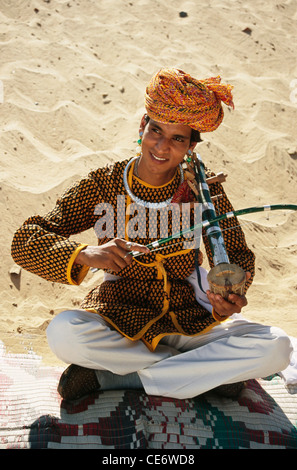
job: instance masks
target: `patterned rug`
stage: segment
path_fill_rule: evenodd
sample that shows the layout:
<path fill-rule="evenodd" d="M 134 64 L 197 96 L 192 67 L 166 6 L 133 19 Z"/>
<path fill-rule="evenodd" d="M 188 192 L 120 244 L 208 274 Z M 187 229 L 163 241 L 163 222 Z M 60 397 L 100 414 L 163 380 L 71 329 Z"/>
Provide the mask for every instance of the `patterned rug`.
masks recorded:
<path fill-rule="evenodd" d="M 19 355 L 6 354 L 4 346 L 0 344 L 0 449 L 30 448 L 35 449 L 114 449 L 181 449 L 297 449 L 297 385 L 285 387 L 282 379 L 276 375 L 268 380 L 251 380 L 238 400 L 221 398 L 212 393 L 208 393 L 194 399 L 180 400 L 147 395 L 142 391 L 121 390 L 94 393 L 87 397 L 70 403 L 61 400 L 56 390 L 57 385 L 62 369 L 45 367 L 39 357 L 33 354 Z"/>

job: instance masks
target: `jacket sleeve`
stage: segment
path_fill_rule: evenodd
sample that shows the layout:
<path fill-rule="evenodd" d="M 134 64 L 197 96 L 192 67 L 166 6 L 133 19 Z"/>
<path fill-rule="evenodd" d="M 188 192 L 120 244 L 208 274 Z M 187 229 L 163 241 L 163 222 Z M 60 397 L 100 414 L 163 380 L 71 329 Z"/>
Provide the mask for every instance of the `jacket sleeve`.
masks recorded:
<path fill-rule="evenodd" d="M 237 218 L 233 217 L 220 221 L 220 224 L 226 248 L 229 257 L 230 263 L 239 265 L 245 272 L 249 271 L 251 273 L 251 277 L 246 284 L 246 291 L 251 284 L 255 274 L 255 256 L 254 254 L 247 245 L 245 236 Z M 219 182 L 214 184 L 210 185 L 210 190 L 211 196 L 219 196 L 215 199 L 214 204 L 217 215 L 226 213 L 235 210 L 227 197 L 222 185 Z M 209 241 L 203 232 L 203 238 L 207 256 L 211 267 L 213 267 L 213 260 Z"/>
<path fill-rule="evenodd" d="M 87 246 L 70 239 L 71 235 L 77 234 L 93 227 L 98 217 L 94 213 L 95 207 L 103 199 L 100 195 L 100 184 L 91 174 L 68 189 L 57 201 L 54 209 L 44 216 L 38 215 L 28 218 L 16 232 L 13 238 L 11 253 L 14 261 L 25 269 L 47 280 L 68 284 L 80 284 L 90 268 L 73 263 L 80 250 Z"/>

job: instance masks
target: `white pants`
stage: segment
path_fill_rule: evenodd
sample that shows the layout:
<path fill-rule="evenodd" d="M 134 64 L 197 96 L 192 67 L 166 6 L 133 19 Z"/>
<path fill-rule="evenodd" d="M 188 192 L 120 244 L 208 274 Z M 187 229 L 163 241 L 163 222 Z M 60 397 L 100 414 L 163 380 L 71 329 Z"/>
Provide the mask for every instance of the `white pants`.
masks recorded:
<path fill-rule="evenodd" d="M 73 363 L 96 370 L 108 370 L 120 376 L 137 371 L 145 390 L 148 394 L 172 397 L 181 399 L 193 397 L 222 384 L 230 383 L 269 376 L 286 368 L 289 364 L 292 347 L 289 337 L 279 328 L 265 326 L 245 320 L 239 314 L 230 320 L 214 327 L 208 332 L 192 337 L 177 335 L 169 335 L 163 338 L 153 353 L 140 341 L 132 341 L 122 336 L 105 322 L 99 315 L 82 310 L 67 310 L 57 315 L 50 324 L 47 331 L 49 345 L 58 358 L 67 363 Z"/>

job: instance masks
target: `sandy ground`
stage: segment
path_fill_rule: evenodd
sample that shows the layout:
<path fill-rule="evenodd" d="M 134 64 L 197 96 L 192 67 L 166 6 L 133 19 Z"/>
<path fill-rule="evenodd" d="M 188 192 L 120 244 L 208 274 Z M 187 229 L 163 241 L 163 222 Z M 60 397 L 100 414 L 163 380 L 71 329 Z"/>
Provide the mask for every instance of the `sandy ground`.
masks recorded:
<path fill-rule="evenodd" d="M 66 308 L 77 306 L 88 290 L 101 280 L 102 273 L 89 274 L 83 284 L 78 287 L 49 283 L 23 270 L 19 273 L 10 273 L 14 263 L 10 255 L 10 244 L 14 232 L 29 215 L 47 213 L 64 189 L 92 169 L 118 159 L 134 156 L 138 135 L 138 124 L 144 111 L 143 100 L 144 89 L 151 76 L 162 67 L 178 67 L 198 78 L 220 75 L 224 81 L 234 85 L 235 112 L 226 110 L 224 122 L 216 132 L 205 135 L 199 151 L 205 163 L 216 171 L 224 171 L 229 175 L 224 187 L 236 209 L 257 205 L 297 202 L 297 150 L 296 135 L 297 89 L 296 31 L 297 5 L 295 0 L 245 0 L 166 1 L 162 0 L 76 0 L 0 0 L 0 76 L 1 144 L 0 162 L 1 252 L 1 291 L 0 339 L 4 342 L 8 351 L 41 355 L 45 364 L 61 364 L 48 349 L 45 332 L 46 327 L 56 313 Z M 245 228 L 247 239 L 257 256 L 257 274 L 248 294 L 249 305 L 244 312 L 247 317 L 268 324 L 280 326 L 290 335 L 297 337 L 296 307 L 297 299 L 297 247 L 296 242 L 297 214 L 280 211 L 267 218 L 262 215 L 244 217 L 251 222 Z M 79 236 L 79 241 L 95 243 L 93 231 Z"/>

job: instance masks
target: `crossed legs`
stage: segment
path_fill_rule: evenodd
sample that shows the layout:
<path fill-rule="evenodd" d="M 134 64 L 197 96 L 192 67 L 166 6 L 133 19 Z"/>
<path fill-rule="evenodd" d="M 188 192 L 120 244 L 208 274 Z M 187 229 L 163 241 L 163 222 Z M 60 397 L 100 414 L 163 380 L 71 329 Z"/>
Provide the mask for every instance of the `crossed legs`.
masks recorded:
<path fill-rule="evenodd" d="M 142 342 L 129 340 L 110 327 L 99 315 L 82 310 L 67 310 L 56 316 L 47 329 L 47 334 L 49 345 L 58 358 L 67 363 L 72 363 L 96 371 L 99 382 L 104 375 L 104 371 L 109 371 L 119 376 L 127 376 L 132 373 L 137 372 L 142 385 L 148 394 L 172 397 L 181 399 L 194 397 L 223 384 L 228 384 L 267 376 L 285 369 L 289 363 L 292 347 L 288 336 L 279 328 L 265 326 L 247 321 L 241 318 L 232 320 L 216 326 L 208 332 L 194 337 L 175 335 L 164 337 L 154 352 L 150 352 Z"/>

